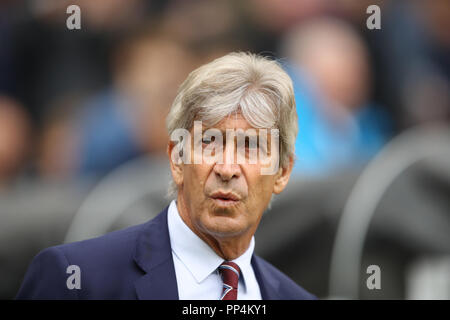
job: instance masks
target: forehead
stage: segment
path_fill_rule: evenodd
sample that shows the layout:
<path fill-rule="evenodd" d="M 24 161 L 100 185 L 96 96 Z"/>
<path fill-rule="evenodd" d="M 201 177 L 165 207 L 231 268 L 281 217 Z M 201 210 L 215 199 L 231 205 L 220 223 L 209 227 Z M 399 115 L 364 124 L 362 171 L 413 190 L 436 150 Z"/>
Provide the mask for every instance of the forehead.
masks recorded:
<path fill-rule="evenodd" d="M 245 129 L 255 128 L 250 125 L 250 124 L 241 113 L 232 113 L 217 123 L 214 127 L 220 130 L 233 129 L 242 129 L 247 130 Z"/>
<path fill-rule="evenodd" d="M 206 121 L 202 123 L 203 130 L 211 129 L 212 128 L 217 129 L 224 132 L 228 129 L 243 129 L 244 131 L 248 129 L 254 129 L 258 132 L 258 128 L 253 127 L 245 118 L 240 112 L 233 112 L 233 113 L 225 117 L 218 122 L 213 125 L 209 125 Z"/>

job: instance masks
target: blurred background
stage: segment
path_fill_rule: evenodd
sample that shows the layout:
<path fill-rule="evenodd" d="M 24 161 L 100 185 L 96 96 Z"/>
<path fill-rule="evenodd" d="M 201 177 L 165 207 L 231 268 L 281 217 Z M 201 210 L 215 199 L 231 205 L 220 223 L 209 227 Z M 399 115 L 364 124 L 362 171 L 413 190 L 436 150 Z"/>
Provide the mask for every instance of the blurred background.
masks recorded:
<path fill-rule="evenodd" d="M 98 0 L 1 0 L 0 5 L 0 299 L 12 299 L 17 292 L 29 263 L 39 251 L 49 246 L 93 237 L 151 219 L 170 202 L 165 196 L 170 177 L 165 152 L 167 137 L 165 119 L 178 87 L 191 70 L 231 51 L 250 51 L 278 59 L 294 81 L 299 123 L 295 169 L 287 190 L 275 199 L 271 210 L 266 213 L 256 236 L 256 252 L 271 262 L 319 298 L 380 299 L 450 299 L 450 2 L 446 0 L 336 0 Z M 81 8 L 81 30 L 68 30 L 66 8 L 73 3 Z M 368 30 L 366 8 L 375 3 L 381 10 L 381 29 Z M 367 286 L 369 265 L 380 266 L 382 288 L 370 290 Z"/>

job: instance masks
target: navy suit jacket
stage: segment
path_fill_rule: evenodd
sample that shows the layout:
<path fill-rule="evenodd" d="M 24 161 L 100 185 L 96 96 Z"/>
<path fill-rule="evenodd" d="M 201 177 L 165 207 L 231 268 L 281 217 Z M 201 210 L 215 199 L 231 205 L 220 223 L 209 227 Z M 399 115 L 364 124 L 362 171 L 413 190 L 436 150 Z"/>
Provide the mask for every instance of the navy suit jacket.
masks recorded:
<path fill-rule="evenodd" d="M 16 298 L 21 299 L 152 299 L 167 300 L 178 299 L 178 290 L 169 237 L 166 208 L 157 217 L 143 224 L 112 232 L 97 238 L 51 247 L 40 252 L 33 260 L 29 267 Z M 306 291 L 273 266 L 261 258 L 253 255 L 251 262 L 259 285 L 263 299 L 315 299 L 315 297 Z M 79 265 L 81 277 L 81 289 L 69 289 L 66 283 L 72 272 L 66 273 L 69 265 Z"/>

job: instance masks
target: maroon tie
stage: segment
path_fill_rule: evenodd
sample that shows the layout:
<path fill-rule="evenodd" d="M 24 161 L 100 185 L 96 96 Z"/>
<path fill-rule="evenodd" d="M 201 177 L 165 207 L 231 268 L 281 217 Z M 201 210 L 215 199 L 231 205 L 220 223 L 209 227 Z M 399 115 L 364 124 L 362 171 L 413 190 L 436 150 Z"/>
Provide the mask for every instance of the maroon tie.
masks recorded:
<path fill-rule="evenodd" d="M 238 282 L 239 278 L 240 270 L 239 266 L 237 264 L 230 261 L 225 261 L 219 266 L 219 270 L 222 276 L 223 284 L 223 291 L 220 300 L 237 300 L 238 286 Z"/>

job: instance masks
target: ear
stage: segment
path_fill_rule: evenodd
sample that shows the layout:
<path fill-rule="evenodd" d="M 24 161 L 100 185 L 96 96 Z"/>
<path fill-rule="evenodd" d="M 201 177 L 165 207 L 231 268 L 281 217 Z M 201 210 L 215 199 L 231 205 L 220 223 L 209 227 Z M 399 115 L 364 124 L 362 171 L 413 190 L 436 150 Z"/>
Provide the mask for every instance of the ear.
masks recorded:
<path fill-rule="evenodd" d="M 170 163 L 170 167 L 175 184 L 179 187 L 183 184 L 183 163 L 182 163 L 180 155 L 176 147 L 176 143 L 173 141 L 169 141 L 167 147 L 167 152 L 169 159 Z"/>
<path fill-rule="evenodd" d="M 278 194 L 280 193 L 284 190 L 288 183 L 293 167 L 293 158 L 292 155 L 289 159 L 288 163 L 285 167 L 281 167 L 275 176 L 275 181 L 273 189 L 273 193 Z"/>

